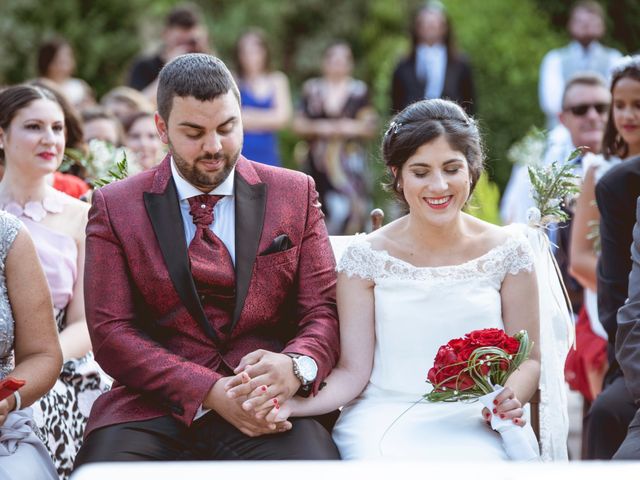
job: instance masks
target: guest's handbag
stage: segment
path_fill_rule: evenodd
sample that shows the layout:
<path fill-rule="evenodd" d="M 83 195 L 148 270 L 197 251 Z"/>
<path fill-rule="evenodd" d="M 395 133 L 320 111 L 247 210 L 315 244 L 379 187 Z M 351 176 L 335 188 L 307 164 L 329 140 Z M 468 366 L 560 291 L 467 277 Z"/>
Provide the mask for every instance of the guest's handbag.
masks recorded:
<path fill-rule="evenodd" d="M 8 397 L 20 388 L 25 385 L 26 382 L 23 380 L 16 379 L 12 377 L 6 377 L 0 381 L 0 401 Z"/>

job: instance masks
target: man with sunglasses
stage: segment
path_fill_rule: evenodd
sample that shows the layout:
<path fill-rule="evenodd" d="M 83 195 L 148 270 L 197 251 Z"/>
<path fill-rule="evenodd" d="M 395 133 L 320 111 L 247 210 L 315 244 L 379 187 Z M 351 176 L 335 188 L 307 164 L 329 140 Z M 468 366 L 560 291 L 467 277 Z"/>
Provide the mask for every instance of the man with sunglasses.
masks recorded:
<path fill-rule="evenodd" d="M 559 115 L 560 122 L 568 130 L 573 148 L 586 146 L 589 153 L 599 153 L 607 120 L 608 111 L 611 100 L 611 95 L 604 80 L 600 75 L 592 73 L 583 73 L 572 77 L 567 83 L 562 99 L 562 111 Z"/>
<path fill-rule="evenodd" d="M 584 152 L 599 153 L 606 123 L 611 96 L 604 78 L 595 73 L 579 73 L 568 80 L 562 96 L 562 112 L 557 116 L 561 125 L 549 132 L 542 164 L 548 165 L 555 161 L 562 164 L 576 147 L 587 147 Z M 502 199 L 501 212 L 504 223 L 526 222 L 526 212 L 533 204 L 529 179 L 526 168 L 516 164 Z M 577 162 L 576 174 L 581 175 L 581 158 Z"/>

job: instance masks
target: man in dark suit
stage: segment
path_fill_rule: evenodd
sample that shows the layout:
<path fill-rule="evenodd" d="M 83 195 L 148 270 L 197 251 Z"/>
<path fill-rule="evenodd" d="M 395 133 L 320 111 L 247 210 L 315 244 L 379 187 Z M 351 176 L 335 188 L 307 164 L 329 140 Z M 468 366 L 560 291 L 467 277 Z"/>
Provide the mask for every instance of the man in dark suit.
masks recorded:
<path fill-rule="evenodd" d="M 635 404 L 636 411 L 629 425 L 627 434 L 622 444 L 613 458 L 617 460 L 640 460 L 640 407 L 640 366 L 640 200 L 636 209 L 636 223 L 633 229 L 633 242 L 631 248 L 632 268 L 629 278 L 628 301 L 618 310 L 617 321 L 618 328 L 615 343 L 617 360 L 623 372 L 630 398 Z"/>
<path fill-rule="evenodd" d="M 615 355 L 618 309 L 622 307 L 627 297 L 629 286 L 629 275 L 632 265 L 629 247 L 632 242 L 633 227 L 636 220 L 634 207 L 640 192 L 640 158 L 636 157 L 627 160 L 611 168 L 596 184 L 596 199 L 600 215 L 600 234 L 601 252 L 597 266 L 598 316 L 608 335 L 608 346 L 609 368 L 604 381 L 603 390 L 593 403 L 587 417 L 587 459 L 611 459 L 627 434 L 627 428 L 637 409 Z"/>
<path fill-rule="evenodd" d="M 456 101 L 470 114 L 475 113 L 475 93 L 471 68 L 467 59 L 455 50 L 451 24 L 442 6 L 432 2 L 421 8 L 416 14 L 412 32 L 412 50 L 409 56 L 398 64 L 394 72 L 392 82 L 392 111 L 396 113 L 412 103 L 427 98 L 442 98 Z"/>
<path fill-rule="evenodd" d="M 223 62 L 207 54 L 186 54 L 168 63 L 159 75 L 157 126 L 162 141 L 169 146 L 169 154 L 157 168 L 95 191 L 88 222 L 85 285 L 87 319 L 96 358 L 105 371 L 114 378 L 113 388 L 95 401 L 76 465 L 98 461 L 233 459 L 336 459 L 340 457 L 327 431 L 314 419 L 296 419 L 273 425 L 242 409 L 243 398 L 232 398 L 225 389 L 242 357 L 255 351 L 264 388 L 275 401 L 283 402 L 297 394 L 315 394 L 337 360 L 339 347 L 335 292 L 335 263 L 312 179 L 304 174 L 251 162 L 240 155 L 243 137 L 238 88 Z"/>

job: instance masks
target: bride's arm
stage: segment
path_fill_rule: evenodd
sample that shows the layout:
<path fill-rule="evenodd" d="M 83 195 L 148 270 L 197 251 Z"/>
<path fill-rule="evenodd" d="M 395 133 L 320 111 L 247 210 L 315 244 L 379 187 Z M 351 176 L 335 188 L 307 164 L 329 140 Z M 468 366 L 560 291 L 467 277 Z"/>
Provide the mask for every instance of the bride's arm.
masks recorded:
<path fill-rule="evenodd" d="M 316 415 L 330 412 L 347 403 L 361 393 L 368 381 L 372 370 L 374 345 L 374 307 L 373 282 L 354 276 L 349 277 L 346 273 L 339 273 L 337 284 L 337 301 L 339 320 L 341 349 L 340 358 L 337 365 L 325 380 L 325 385 L 316 396 L 307 398 L 297 396 L 289 400 L 277 409 L 272 409 L 271 399 L 261 394 L 246 401 L 244 407 L 248 409 L 254 409 L 261 417 L 271 410 L 269 414 L 272 418 L 293 416 L 298 417 Z"/>
<path fill-rule="evenodd" d="M 522 330 L 526 330 L 533 346 L 528 360 L 524 361 L 518 369 L 509 376 L 505 386 L 513 392 L 515 399 L 523 404 L 529 401 L 538 388 L 540 373 L 539 322 L 539 302 L 537 281 L 535 271 L 522 270 L 516 274 L 507 274 L 502 284 L 501 296 L 503 320 L 507 334 L 512 335 Z M 510 402 L 504 402 L 497 406 L 497 414 L 503 414 L 508 418 L 520 417 L 522 412 L 514 412 L 520 408 L 511 408 Z"/>

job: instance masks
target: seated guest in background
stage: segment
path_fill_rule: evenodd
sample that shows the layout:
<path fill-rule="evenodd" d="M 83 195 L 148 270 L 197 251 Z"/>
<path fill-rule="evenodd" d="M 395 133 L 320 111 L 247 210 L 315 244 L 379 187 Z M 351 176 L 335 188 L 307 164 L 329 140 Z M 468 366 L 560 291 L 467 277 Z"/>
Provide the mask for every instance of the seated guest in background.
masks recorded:
<path fill-rule="evenodd" d="M 314 179 L 317 186 L 329 233 L 333 235 L 350 234 L 363 231 L 368 220 L 371 207 L 370 201 L 369 154 L 367 142 L 376 134 L 377 115 L 371 104 L 367 84 L 352 77 L 354 65 L 351 48 L 346 42 L 335 42 L 325 49 L 322 61 L 322 77 L 309 79 L 303 86 L 300 110 L 294 116 L 293 128 L 296 133 L 306 139 L 309 146 L 304 168 Z"/>
<path fill-rule="evenodd" d="M 75 466 L 101 461 L 257 459 L 339 459 L 338 452 L 327 431 L 313 417 L 286 422 L 265 422 L 241 408 L 242 398 L 230 398 L 225 389 L 242 357 L 252 353 L 274 397 L 290 398 L 297 393 L 316 394 L 338 357 L 338 327 L 335 302 L 335 262 L 312 179 L 301 173 L 251 162 L 240 155 L 243 136 L 239 89 L 222 61 L 204 53 L 179 56 L 165 66 L 159 75 L 157 128 L 170 153 L 158 167 L 95 190 L 87 229 L 86 308 L 95 354 L 104 370 L 114 378 L 113 388 L 99 398 L 92 410 L 87 435 Z"/>
<path fill-rule="evenodd" d="M 162 45 L 160 51 L 150 56 L 141 56 L 135 60 L 130 70 L 128 84 L 131 87 L 141 91 L 150 101 L 155 102 L 158 75 L 165 63 L 178 56 L 186 53 L 209 52 L 207 28 L 201 24 L 202 13 L 197 5 L 189 3 L 185 3 L 177 6 L 170 11 L 165 20 L 165 24 L 162 36 Z"/>
<path fill-rule="evenodd" d="M 592 140 L 584 145 L 589 147 L 578 160 L 576 171 L 582 178 L 580 193 L 571 212 L 573 216 L 568 225 L 560 225 L 552 238 L 559 245 L 558 257 L 564 268 L 568 261 L 569 286 L 576 280 L 583 289 L 583 301 L 578 313 L 576 329 L 576 349 L 572 349 L 569 354 L 565 372 L 570 387 L 584 395 L 586 409 L 602 390 L 602 381 L 608 365 L 606 354 L 606 333 L 599 319 L 597 305 L 596 265 L 598 260 L 598 248 L 591 232 L 599 220 L 598 210 L 595 204 L 595 185 L 606 171 L 619 160 L 608 159 L 599 154 L 604 133 L 602 129 L 606 124 L 605 119 L 609 111 L 611 100 L 611 93 L 604 94 L 604 82 L 599 97 L 576 100 L 574 87 L 574 95 L 563 99 L 563 110 L 560 119 L 570 132 L 577 128 L 581 130 L 583 140 Z M 594 149 L 591 141 L 599 143 Z M 593 78 L 600 78 L 599 75 L 591 74 Z M 580 142 L 575 146 L 584 146 Z"/>
<path fill-rule="evenodd" d="M 38 72 L 41 77 L 54 82 L 70 103 L 76 108 L 81 109 L 86 108 L 95 103 L 91 89 L 87 83 L 83 80 L 72 76 L 75 71 L 76 66 L 76 62 L 73 50 L 68 41 L 60 37 L 55 37 L 43 43 L 40 47 L 38 53 Z"/>
<path fill-rule="evenodd" d="M 83 286 L 85 230 L 89 205 L 56 190 L 48 184 L 48 177 L 60 166 L 65 146 L 64 113 L 55 96 L 48 90 L 28 85 L 20 85 L 5 89 L 0 94 L 0 156 L 4 159 L 6 170 L 0 185 L 0 208 L 19 217 L 32 236 L 51 291 L 54 312 L 60 334 L 59 339 L 65 363 L 55 386 L 34 405 L 34 419 L 41 437 L 54 461 L 59 474 L 64 479 L 70 474 L 76 452 L 81 444 L 87 417 L 93 400 L 107 387 L 91 354 L 91 345 L 86 325 Z"/>
<path fill-rule="evenodd" d="M 588 418 L 588 459 L 610 459 L 623 441 L 630 423 L 636 411 L 639 397 L 631 394 L 637 375 L 627 378 L 627 369 L 619 365 L 614 354 L 619 333 L 618 320 L 618 309 L 623 306 L 627 296 L 637 291 L 637 285 L 631 285 L 632 280 L 638 282 L 638 277 L 628 277 L 633 267 L 629 247 L 632 242 L 636 200 L 640 194 L 640 104 L 640 57 L 636 56 L 622 63 L 614 70 L 612 81 L 613 100 L 603 146 L 604 155 L 611 158 L 618 157 L 624 160 L 604 174 L 596 186 L 595 193 L 600 221 L 600 237 L 601 253 L 597 267 L 598 311 L 601 323 L 608 336 L 608 356 L 610 365 L 604 380 L 603 390 L 591 407 Z M 626 308 L 627 312 L 622 316 L 628 320 L 633 307 Z M 625 356 L 626 361 L 636 357 Z"/>
<path fill-rule="evenodd" d="M 130 87 L 120 86 L 109 91 L 101 98 L 100 103 L 108 113 L 116 116 L 123 125 L 126 119 L 139 112 L 153 112 L 155 109 L 154 103 L 150 101 L 140 92 Z"/>
<path fill-rule="evenodd" d="M 63 111 L 65 126 L 65 153 L 70 154 L 69 149 L 73 149 L 77 154 L 84 155 L 87 153 L 87 146 L 83 139 L 84 134 L 81 120 L 75 108 L 68 102 L 66 98 L 57 88 L 53 83 L 44 79 L 37 79 L 27 83 L 34 86 L 49 90 L 55 96 Z M 54 188 L 67 194 L 75 198 L 80 198 L 88 192 L 90 186 L 84 181 L 85 175 L 84 168 L 78 164 L 72 164 L 65 173 L 60 171 L 56 171 L 48 177 L 48 181 Z"/>
<path fill-rule="evenodd" d="M 95 139 L 107 142 L 114 146 L 122 146 L 123 142 L 123 128 L 118 118 L 111 114 L 101 107 L 94 107 L 94 108 L 82 111 L 82 115 L 84 135 L 84 141 L 87 143 Z"/>
<path fill-rule="evenodd" d="M 15 217 L 0 210 L 0 380 L 10 377 L 27 382 L 19 390 L 0 401 L 0 477 L 9 480 L 57 480 L 58 476 L 48 452 L 33 430 L 32 410 L 28 408 L 54 385 L 62 364 L 62 357 L 58 340 L 49 290 L 32 241 L 27 231 Z"/>
<path fill-rule="evenodd" d="M 250 30 L 242 35 L 237 41 L 235 50 L 237 71 L 237 80 L 241 96 L 242 116 L 244 131 L 244 140 L 242 154 L 249 159 L 262 163 L 277 166 L 281 164 L 276 134 L 278 130 L 285 128 L 290 122 L 292 113 L 291 96 L 287 77 L 281 72 L 271 70 L 268 44 L 264 34 L 259 30 Z"/>
<path fill-rule="evenodd" d="M 125 147 L 129 149 L 135 156 L 129 161 L 136 164 L 135 171 L 148 170 L 156 166 L 162 160 L 165 150 L 157 131 L 154 119 L 154 114 L 147 112 L 138 112 L 126 119 L 124 123 L 125 137 Z"/>
<path fill-rule="evenodd" d="M 433 98 L 442 98 L 456 101 L 470 114 L 475 113 L 475 92 L 471 67 L 466 57 L 459 53 L 454 44 L 454 38 L 451 23 L 442 5 L 438 2 L 429 2 L 416 13 L 412 30 L 412 49 L 410 55 L 398 64 L 393 74 L 391 95 L 392 103 L 392 111 L 396 113 L 415 101 Z"/>

